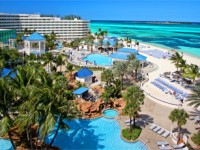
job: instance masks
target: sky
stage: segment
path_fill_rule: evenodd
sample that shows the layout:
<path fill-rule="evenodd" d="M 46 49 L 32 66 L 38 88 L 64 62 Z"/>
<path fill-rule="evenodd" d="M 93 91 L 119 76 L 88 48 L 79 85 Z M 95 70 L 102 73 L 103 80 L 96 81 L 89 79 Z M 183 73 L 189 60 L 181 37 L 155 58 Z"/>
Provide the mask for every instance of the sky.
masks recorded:
<path fill-rule="evenodd" d="M 80 15 L 83 19 L 90 20 L 119 20 L 142 21 L 172 21 L 195 22 L 200 22 L 200 0 L 0 0 L 0 13 L 29 13 L 50 14 L 62 16 L 73 14 Z"/>

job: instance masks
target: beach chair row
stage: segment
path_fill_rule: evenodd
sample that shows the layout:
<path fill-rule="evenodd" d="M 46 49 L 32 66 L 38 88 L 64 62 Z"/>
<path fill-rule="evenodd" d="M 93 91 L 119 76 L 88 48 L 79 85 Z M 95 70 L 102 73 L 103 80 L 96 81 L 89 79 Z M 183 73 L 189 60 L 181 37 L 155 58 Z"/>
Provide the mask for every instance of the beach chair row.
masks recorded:
<path fill-rule="evenodd" d="M 179 143 L 181 144 L 169 146 L 169 143 L 166 141 L 161 141 L 156 143 L 160 150 L 173 150 L 171 149 L 178 150 L 189 150 L 189 148 L 187 146 L 186 147 L 184 143 Z"/>
<path fill-rule="evenodd" d="M 170 134 L 170 131 L 167 130 L 161 127 L 156 124 L 151 124 L 151 126 L 149 128 L 156 133 L 162 136 L 163 137 L 167 138 Z"/>
<path fill-rule="evenodd" d="M 162 79 L 160 78 L 156 78 L 155 81 L 157 81 L 168 88 L 175 92 L 179 95 L 183 95 L 181 96 L 186 97 L 189 95 L 176 87 L 168 83 Z"/>

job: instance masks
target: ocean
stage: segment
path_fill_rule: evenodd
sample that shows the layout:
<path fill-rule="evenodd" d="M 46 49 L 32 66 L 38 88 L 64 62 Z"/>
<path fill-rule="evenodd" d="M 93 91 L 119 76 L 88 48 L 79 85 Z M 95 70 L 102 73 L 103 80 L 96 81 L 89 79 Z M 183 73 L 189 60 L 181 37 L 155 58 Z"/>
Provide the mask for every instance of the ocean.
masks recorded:
<path fill-rule="evenodd" d="M 108 36 L 124 37 L 128 37 L 134 40 L 137 40 L 144 43 L 153 45 L 172 50 L 172 49 L 181 52 L 189 54 L 200 58 L 200 23 L 186 23 L 164 22 L 144 22 L 124 21 L 91 21 L 90 24 L 90 29 L 92 33 L 93 33 L 97 32 L 100 27 L 103 30 L 107 30 L 108 34 Z"/>

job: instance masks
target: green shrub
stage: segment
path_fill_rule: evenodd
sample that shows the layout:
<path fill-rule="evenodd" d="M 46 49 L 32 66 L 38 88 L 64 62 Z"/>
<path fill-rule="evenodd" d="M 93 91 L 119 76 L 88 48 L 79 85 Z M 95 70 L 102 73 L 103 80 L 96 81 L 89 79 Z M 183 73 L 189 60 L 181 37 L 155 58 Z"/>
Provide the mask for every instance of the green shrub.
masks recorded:
<path fill-rule="evenodd" d="M 195 132 L 191 138 L 193 142 L 197 145 L 200 145 L 200 132 L 196 133 Z"/>
<path fill-rule="evenodd" d="M 142 130 L 140 127 L 136 126 L 137 127 L 133 128 L 132 132 L 130 132 L 130 128 L 127 128 L 122 130 L 122 134 L 123 138 L 124 138 L 129 141 L 132 140 L 132 141 L 136 140 L 139 136 Z"/>

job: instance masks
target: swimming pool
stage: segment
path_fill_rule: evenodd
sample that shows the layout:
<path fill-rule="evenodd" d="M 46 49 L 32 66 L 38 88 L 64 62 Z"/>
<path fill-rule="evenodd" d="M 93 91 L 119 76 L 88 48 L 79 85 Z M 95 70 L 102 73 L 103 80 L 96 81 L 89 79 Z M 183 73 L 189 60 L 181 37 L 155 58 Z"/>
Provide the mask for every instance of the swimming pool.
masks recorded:
<path fill-rule="evenodd" d="M 112 58 L 106 56 L 101 54 L 91 54 L 87 55 L 84 59 L 83 57 L 83 60 L 91 62 L 97 65 L 98 66 L 111 66 L 112 64 Z"/>
<path fill-rule="evenodd" d="M 118 112 L 116 110 L 112 109 L 108 109 L 103 111 L 103 115 L 108 118 L 113 118 L 117 116 L 118 114 Z"/>
<path fill-rule="evenodd" d="M 14 148 L 13 148 L 11 143 L 10 140 L 4 139 L 0 139 L 0 150 L 14 150 Z"/>
<path fill-rule="evenodd" d="M 58 147 L 61 149 L 93 149 L 118 150 L 147 150 L 147 147 L 140 141 L 133 143 L 128 143 L 121 139 L 120 134 L 120 126 L 118 122 L 114 119 L 108 119 L 103 117 L 99 117 L 101 118 L 87 120 L 85 119 L 77 119 L 70 121 L 65 121 L 66 124 L 70 126 L 70 130 L 66 131 L 60 130 L 53 144 L 53 145 Z M 53 134 L 50 134 L 49 136 L 45 138 L 45 143 L 50 143 L 51 139 L 53 138 Z"/>

